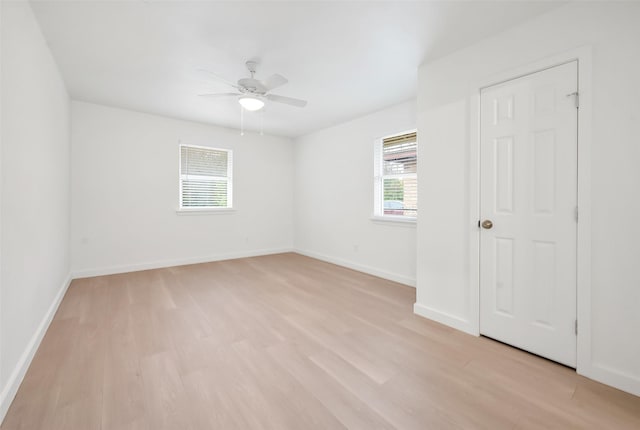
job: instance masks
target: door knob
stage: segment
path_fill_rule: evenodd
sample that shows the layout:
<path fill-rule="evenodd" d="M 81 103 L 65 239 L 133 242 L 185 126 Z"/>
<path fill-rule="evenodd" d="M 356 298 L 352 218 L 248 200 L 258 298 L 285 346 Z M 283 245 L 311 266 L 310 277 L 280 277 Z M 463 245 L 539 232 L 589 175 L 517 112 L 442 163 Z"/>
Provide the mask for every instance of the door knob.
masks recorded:
<path fill-rule="evenodd" d="M 493 224 L 491 220 L 484 220 L 481 225 L 484 229 L 491 229 L 493 226 Z"/>

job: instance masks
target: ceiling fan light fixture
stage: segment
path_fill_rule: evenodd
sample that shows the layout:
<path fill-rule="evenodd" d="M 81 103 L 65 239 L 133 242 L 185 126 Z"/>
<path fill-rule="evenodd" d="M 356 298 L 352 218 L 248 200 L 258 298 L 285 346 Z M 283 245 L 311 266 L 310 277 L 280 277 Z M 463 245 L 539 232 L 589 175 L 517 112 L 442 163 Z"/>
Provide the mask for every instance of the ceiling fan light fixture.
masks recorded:
<path fill-rule="evenodd" d="M 245 109 L 249 111 L 255 111 L 259 110 L 264 107 L 264 101 L 256 97 L 245 96 L 239 98 L 239 104 Z"/>

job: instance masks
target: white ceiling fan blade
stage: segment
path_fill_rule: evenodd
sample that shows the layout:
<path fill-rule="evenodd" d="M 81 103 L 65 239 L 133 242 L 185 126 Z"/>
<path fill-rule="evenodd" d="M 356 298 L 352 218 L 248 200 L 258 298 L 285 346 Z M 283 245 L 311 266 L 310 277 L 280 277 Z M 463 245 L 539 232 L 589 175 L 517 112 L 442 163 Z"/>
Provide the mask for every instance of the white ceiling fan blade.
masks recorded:
<path fill-rule="evenodd" d="M 308 101 L 288 97 L 276 95 L 274 94 L 267 94 L 267 99 L 272 101 L 277 102 L 283 103 L 298 107 L 305 107 Z"/>
<path fill-rule="evenodd" d="M 286 78 L 278 74 L 274 74 L 261 81 L 262 85 L 263 84 L 267 91 L 269 91 L 273 89 L 283 85 L 287 83 L 288 81 Z"/>
<path fill-rule="evenodd" d="M 204 94 L 199 94 L 197 95 L 201 97 L 216 98 L 228 97 L 235 96 L 239 96 L 243 94 L 237 93 L 206 93 Z"/>
<path fill-rule="evenodd" d="M 204 69 L 198 69 L 199 72 L 203 72 L 208 74 L 211 77 L 222 83 L 224 83 L 234 88 L 235 88 L 239 89 L 238 85 L 208 70 Z"/>

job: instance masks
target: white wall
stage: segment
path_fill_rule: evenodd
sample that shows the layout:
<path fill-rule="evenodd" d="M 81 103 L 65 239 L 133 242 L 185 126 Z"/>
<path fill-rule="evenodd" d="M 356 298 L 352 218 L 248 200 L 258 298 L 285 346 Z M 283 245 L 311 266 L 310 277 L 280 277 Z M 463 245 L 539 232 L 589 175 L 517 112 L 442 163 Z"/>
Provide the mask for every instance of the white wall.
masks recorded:
<path fill-rule="evenodd" d="M 591 251 L 590 272 L 591 317 L 579 325 L 591 330 L 583 356 L 589 360 L 581 365 L 579 352 L 578 372 L 640 395 L 640 272 L 637 268 L 640 251 L 640 137 L 640 57 L 638 45 L 640 38 L 640 3 L 601 3 L 577 2 L 551 12 L 525 24 L 419 68 L 418 115 L 421 217 L 418 231 L 417 310 L 464 329 L 477 329 L 477 305 L 473 299 L 477 284 L 471 282 L 469 268 L 470 245 L 477 219 L 470 216 L 470 162 L 472 101 L 470 95 L 480 80 L 576 48 L 587 46 L 592 50 L 592 89 L 587 88 L 593 116 L 588 125 L 591 129 L 591 166 L 590 189 L 591 211 L 580 216 L 590 220 Z"/>
<path fill-rule="evenodd" d="M 246 133 L 243 137 L 235 130 L 74 101 L 72 105 L 72 221 L 71 240 L 72 270 L 75 276 L 87 276 L 157 267 L 291 250 L 293 243 L 292 203 L 293 151 L 291 139 Z M 215 214 L 177 215 L 179 187 L 178 178 L 179 142 L 233 149 L 233 198 L 235 211 Z"/>
<path fill-rule="evenodd" d="M 375 140 L 394 133 L 415 129 L 415 101 L 409 101 L 363 117 L 295 139 L 295 185 L 294 189 L 295 213 L 295 247 L 298 252 L 410 285 L 415 285 L 415 224 L 402 224 L 372 221 L 373 205 L 373 149 Z"/>
<path fill-rule="evenodd" d="M 0 420 L 4 417 L 42 336 L 69 281 L 69 98 L 59 72 L 27 2 L 2 2 L 2 30 L 1 113 L 2 135 L 1 238 L 0 375 Z"/>

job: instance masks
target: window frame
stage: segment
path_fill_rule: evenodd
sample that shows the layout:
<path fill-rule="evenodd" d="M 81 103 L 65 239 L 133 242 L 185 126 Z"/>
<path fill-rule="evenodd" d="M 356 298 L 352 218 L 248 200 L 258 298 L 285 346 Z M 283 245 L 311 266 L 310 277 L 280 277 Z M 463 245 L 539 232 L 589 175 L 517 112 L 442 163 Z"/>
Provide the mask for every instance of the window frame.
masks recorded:
<path fill-rule="evenodd" d="M 228 148 L 217 148 L 209 146 L 189 144 L 191 143 L 178 142 L 178 182 L 179 186 L 178 201 L 178 206 L 177 213 L 192 213 L 196 214 L 217 213 L 233 212 L 235 210 L 233 204 L 233 150 Z M 183 206 L 183 185 L 182 162 L 182 147 L 201 149 L 213 151 L 222 151 L 227 153 L 227 177 L 217 177 L 215 178 L 227 180 L 227 206 Z"/>
<path fill-rule="evenodd" d="M 384 214 L 384 179 L 413 177 L 417 179 L 417 166 L 418 162 L 417 158 L 417 129 L 411 129 L 402 131 L 383 136 L 374 140 L 374 173 L 373 177 L 374 181 L 374 204 L 373 213 L 371 217 L 372 221 L 388 221 L 400 223 L 405 223 L 413 224 L 417 222 L 417 210 L 415 216 Z M 383 145 L 384 140 L 393 137 L 404 135 L 416 132 L 416 173 L 384 175 L 384 168 Z"/>

